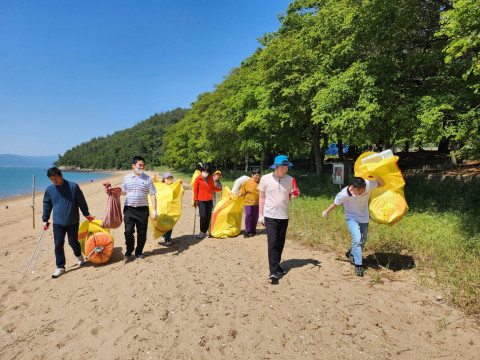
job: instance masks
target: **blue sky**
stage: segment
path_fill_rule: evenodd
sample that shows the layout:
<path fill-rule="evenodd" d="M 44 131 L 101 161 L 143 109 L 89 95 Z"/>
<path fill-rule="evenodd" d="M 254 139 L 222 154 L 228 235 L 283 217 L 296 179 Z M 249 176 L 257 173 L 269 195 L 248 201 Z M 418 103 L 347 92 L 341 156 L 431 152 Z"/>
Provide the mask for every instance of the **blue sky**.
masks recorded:
<path fill-rule="evenodd" d="M 22 155 L 57 155 L 94 137 L 107 135 L 132 126 L 154 114 L 180 107 L 188 107 L 200 93 L 213 90 L 215 84 L 220 83 L 233 67 L 239 66 L 241 61 L 251 55 L 258 46 L 256 39 L 280 26 L 277 15 L 285 11 L 290 1 L 279 0 L 205 1 L 198 0 L 170 1 L 98 1 L 0 0 L 0 117 L 1 131 L 0 152 Z"/>

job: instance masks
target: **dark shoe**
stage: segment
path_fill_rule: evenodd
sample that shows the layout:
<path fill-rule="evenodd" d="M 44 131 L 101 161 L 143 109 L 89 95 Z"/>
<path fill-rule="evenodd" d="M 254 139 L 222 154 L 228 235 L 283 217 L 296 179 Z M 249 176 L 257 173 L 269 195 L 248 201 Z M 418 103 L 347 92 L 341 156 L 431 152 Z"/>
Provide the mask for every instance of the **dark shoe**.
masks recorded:
<path fill-rule="evenodd" d="M 142 259 L 146 257 L 147 256 L 143 254 L 140 254 L 136 255 L 137 260 L 138 259 Z"/>
<path fill-rule="evenodd" d="M 245 232 L 243 236 L 245 237 L 243 238 L 248 238 L 252 236 L 251 233 L 247 232 Z"/>
<path fill-rule="evenodd" d="M 351 265 L 355 265 L 354 260 L 354 258 L 352 254 L 351 255 L 351 250 L 349 250 L 349 252 L 348 250 L 346 254 L 345 254 Z"/>
<path fill-rule="evenodd" d="M 361 277 L 365 276 L 364 275 L 364 269 L 359 265 L 355 265 L 355 275 Z"/>
<path fill-rule="evenodd" d="M 271 280 L 276 280 L 278 279 L 278 275 L 277 274 L 273 274 L 273 273 L 269 275 L 268 279 Z"/>
<path fill-rule="evenodd" d="M 286 273 L 284 269 L 279 266 L 277 269 L 277 274 L 281 276 L 285 275 Z"/>
<path fill-rule="evenodd" d="M 130 251 L 126 251 L 125 253 L 125 257 L 130 257 L 132 254 L 132 252 Z"/>

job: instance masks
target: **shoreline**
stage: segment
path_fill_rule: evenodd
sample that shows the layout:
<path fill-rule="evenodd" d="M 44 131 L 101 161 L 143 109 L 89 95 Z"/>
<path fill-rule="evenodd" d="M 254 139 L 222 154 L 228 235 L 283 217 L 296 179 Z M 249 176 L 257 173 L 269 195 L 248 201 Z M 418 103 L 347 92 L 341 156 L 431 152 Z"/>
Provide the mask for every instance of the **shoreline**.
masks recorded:
<path fill-rule="evenodd" d="M 13 202 L 22 201 L 28 199 L 32 199 L 32 192 L 28 193 L 9 196 L 4 198 L 0 198 L 0 205 L 3 209 L 6 205 L 10 205 L 6 202 Z M 106 171 L 96 171 L 96 173 L 103 173 L 107 175 L 102 178 L 96 179 L 92 181 L 87 181 L 77 182 L 77 184 L 82 185 L 87 184 L 94 183 L 100 180 L 104 181 L 103 180 L 108 178 L 113 177 L 119 174 L 125 173 L 125 170 L 110 170 Z M 35 199 L 36 199 L 40 196 L 43 196 L 45 190 L 41 190 L 34 193 Z M 89 172 L 87 171 L 72 171 L 62 170 L 61 169 L 62 173 L 75 172 Z M 67 178 L 68 181 L 68 175 Z M 93 172 L 95 171 L 90 171 Z"/>

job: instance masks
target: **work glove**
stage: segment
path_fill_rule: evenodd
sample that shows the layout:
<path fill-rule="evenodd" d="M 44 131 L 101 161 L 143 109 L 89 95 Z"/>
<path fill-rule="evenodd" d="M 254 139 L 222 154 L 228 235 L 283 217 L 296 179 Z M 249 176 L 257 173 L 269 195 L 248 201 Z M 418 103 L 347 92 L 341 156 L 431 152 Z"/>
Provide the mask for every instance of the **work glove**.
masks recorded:
<path fill-rule="evenodd" d="M 103 183 L 104 189 L 105 187 L 105 192 L 108 194 L 110 194 L 111 183 L 107 181 Z"/>
<path fill-rule="evenodd" d="M 195 210 L 198 206 L 198 200 L 196 200 L 195 199 L 194 204 Z"/>
<path fill-rule="evenodd" d="M 156 209 L 152 209 L 151 214 L 151 218 L 154 220 L 158 219 L 157 218 L 157 213 Z"/>
<path fill-rule="evenodd" d="M 90 216 L 86 216 L 86 219 L 90 222 L 91 222 L 96 218 L 94 217 L 93 217 L 89 215 Z"/>
<path fill-rule="evenodd" d="M 258 223 L 263 224 L 261 225 L 265 226 L 265 219 L 263 214 L 259 214 L 258 221 Z"/>
<path fill-rule="evenodd" d="M 49 227 L 50 223 L 47 221 L 48 222 L 43 222 L 43 230 L 46 231 Z"/>
<path fill-rule="evenodd" d="M 293 190 L 292 189 L 291 193 L 294 197 L 298 197 L 300 194 L 299 189 L 297 188 Z"/>
<path fill-rule="evenodd" d="M 323 218 L 328 220 L 329 216 L 327 212 L 328 211 L 324 211 L 323 210 L 322 215 Z"/>

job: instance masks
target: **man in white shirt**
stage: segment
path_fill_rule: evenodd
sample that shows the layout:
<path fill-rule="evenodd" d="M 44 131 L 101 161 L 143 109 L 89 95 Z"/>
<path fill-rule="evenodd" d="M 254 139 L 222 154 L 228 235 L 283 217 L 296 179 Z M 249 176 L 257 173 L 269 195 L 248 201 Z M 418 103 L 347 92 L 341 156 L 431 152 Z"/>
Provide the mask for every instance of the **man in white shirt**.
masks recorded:
<path fill-rule="evenodd" d="M 338 206 L 344 204 L 346 223 L 352 237 L 352 248 L 345 254 L 352 265 L 355 265 L 355 274 L 358 276 L 364 276 L 364 271 L 362 265 L 362 251 L 367 240 L 369 213 L 368 205 L 370 193 L 375 189 L 384 185 L 384 181 L 379 177 L 374 177 L 377 181 L 365 180 L 360 177 L 355 177 L 352 183 L 348 186 L 342 189 L 336 196 L 333 204 L 328 207 L 321 215 L 328 220 L 328 213 Z"/>
<path fill-rule="evenodd" d="M 272 173 L 262 176 L 258 188 L 260 192 L 259 201 L 259 218 L 258 222 L 266 226 L 268 246 L 268 252 L 269 268 L 270 272 L 269 279 L 276 280 L 280 276 L 285 274 L 285 270 L 280 267 L 281 256 L 283 251 L 288 224 L 289 214 L 289 201 L 299 195 L 298 189 L 292 189 L 293 178 L 287 174 L 289 167 L 293 166 L 285 155 L 275 157 L 274 164 L 270 167 L 276 170 Z"/>
<path fill-rule="evenodd" d="M 123 213 L 124 211 L 125 236 L 126 248 L 125 257 L 130 257 L 135 249 L 135 255 L 139 259 L 143 259 L 145 255 L 143 251 L 146 242 L 149 211 L 148 196 L 150 195 L 152 206 L 152 211 L 150 215 L 153 220 L 157 219 L 156 204 L 156 191 L 152 178 L 144 173 L 145 163 L 145 159 L 140 156 L 135 156 L 132 160 L 132 173 L 126 175 L 123 180 L 121 187 L 121 195 L 126 195 Z M 110 182 L 104 183 L 106 193 L 113 191 L 110 187 Z M 137 246 L 135 247 L 135 227 L 137 231 Z"/>

